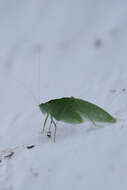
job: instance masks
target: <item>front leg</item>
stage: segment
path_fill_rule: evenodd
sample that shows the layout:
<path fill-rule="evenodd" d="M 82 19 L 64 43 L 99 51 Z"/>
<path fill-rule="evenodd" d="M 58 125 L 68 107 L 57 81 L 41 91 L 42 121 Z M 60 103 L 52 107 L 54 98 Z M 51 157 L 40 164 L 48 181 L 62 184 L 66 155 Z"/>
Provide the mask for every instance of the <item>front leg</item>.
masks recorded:
<path fill-rule="evenodd" d="M 52 119 L 51 119 L 49 127 L 47 134 L 48 137 L 51 138 L 51 126 L 53 122 Z"/>
<path fill-rule="evenodd" d="M 43 128 L 43 132 L 44 132 L 47 120 L 49 116 L 49 114 L 47 114 L 47 115 L 44 122 Z"/>

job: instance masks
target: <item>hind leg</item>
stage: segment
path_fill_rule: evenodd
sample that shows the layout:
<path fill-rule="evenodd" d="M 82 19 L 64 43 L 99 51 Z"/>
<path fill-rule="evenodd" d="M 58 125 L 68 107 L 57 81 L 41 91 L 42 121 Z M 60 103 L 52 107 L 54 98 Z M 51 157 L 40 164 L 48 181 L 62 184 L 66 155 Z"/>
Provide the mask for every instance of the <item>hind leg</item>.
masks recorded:
<path fill-rule="evenodd" d="M 55 122 L 54 121 L 52 117 L 52 122 L 55 128 L 54 135 L 54 142 L 56 142 L 56 131 L 57 127 Z"/>

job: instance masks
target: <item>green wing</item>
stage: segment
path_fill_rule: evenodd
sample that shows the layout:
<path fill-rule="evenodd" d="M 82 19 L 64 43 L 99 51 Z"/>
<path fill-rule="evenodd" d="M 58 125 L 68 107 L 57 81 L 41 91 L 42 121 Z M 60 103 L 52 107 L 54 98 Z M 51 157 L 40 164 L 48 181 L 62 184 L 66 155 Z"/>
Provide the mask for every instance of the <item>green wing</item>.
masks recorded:
<path fill-rule="evenodd" d="M 53 117 L 57 120 L 59 121 L 63 121 L 68 123 L 72 123 L 76 124 L 84 122 L 83 121 L 83 119 L 80 113 L 79 114 L 75 108 L 74 104 L 75 104 L 74 100 L 70 98 L 62 98 L 60 99 L 55 99 L 51 101 L 50 102 L 50 111 L 49 111 L 52 117 Z"/>
<path fill-rule="evenodd" d="M 98 106 L 86 101 L 72 97 L 63 97 L 65 98 L 50 100 L 52 101 L 47 102 L 49 107 L 49 111 L 50 115 L 56 119 L 56 120 L 71 123 L 82 123 L 84 118 L 85 118 L 93 122 L 103 122 L 112 123 L 116 122 L 116 119 L 113 117 L 107 112 Z"/>
<path fill-rule="evenodd" d="M 81 99 L 75 99 L 74 97 L 75 102 L 77 105 L 77 111 L 86 118 L 94 122 L 94 121 L 101 122 L 113 123 L 116 122 L 116 119 L 103 109 L 96 105 L 89 102 L 85 101 Z"/>

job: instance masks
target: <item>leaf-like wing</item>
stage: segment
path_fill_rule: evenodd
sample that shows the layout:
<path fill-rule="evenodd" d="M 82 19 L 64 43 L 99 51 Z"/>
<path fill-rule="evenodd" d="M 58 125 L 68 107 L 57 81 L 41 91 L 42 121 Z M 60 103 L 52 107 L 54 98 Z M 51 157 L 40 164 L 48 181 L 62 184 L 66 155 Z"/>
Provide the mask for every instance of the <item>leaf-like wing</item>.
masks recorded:
<path fill-rule="evenodd" d="M 59 121 L 63 121 L 69 123 L 76 123 L 74 124 L 82 123 L 83 121 L 82 116 L 77 111 L 74 106 L 75 101 L 70 98 L 62 98 L 60 99 L 56 99 L 52 100 L 51 104 L 50 105 L 50 113 L 55 119 Z"/>
<path fill-rule="evenodd" d="M 112 123 L 116 122 L 116 119 L 107 112 L 98 106 L 89 102 L 85 101 L 81 99 L 78 99 L 74 98 L 75 102 L 77 105 L 77 110 L 78 112 L 89 120 L 93 121 L 102 122 Z"/>

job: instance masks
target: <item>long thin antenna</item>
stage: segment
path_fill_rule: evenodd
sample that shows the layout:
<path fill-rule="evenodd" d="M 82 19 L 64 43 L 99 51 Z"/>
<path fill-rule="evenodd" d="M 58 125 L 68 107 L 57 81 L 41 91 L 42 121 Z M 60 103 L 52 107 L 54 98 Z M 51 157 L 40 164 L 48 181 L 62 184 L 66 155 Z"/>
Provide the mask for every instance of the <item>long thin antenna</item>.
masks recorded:
<path fill-rule="evenodd" d="M 40 65 L 41 57 L 41 47 L 39 43 L 37 45 L 36 43 L 35 50 L 35 54 L 36 60 L 35 64 L 37 72 L 36 75 L 37 75 L 36 79 L 37 85 L 37 93 L 38 95 L 37 94 L 38 98 L 38 102 L 39 100 L 38 104 L 42 103 L 40 101 L 40 78 L 41 64 Z"/>
<path fill-rule="evenodd" d="M 22 86 L 29 95 L 33 98 L 34 102 L 38 103 L 38 101 L 36 97 L 33 93 L 29 86 L 28 86 L 18 79 L 15 79 L 16 82 Z"/>
<path fill-rule="evenodd" d="M 40 73 L 41 67 L 40 63 L 41 59 L 41 48 L 39 44 L 38 47 L 38 90 L 39 96 L 38 94 L 39 101 L 39 105 L 40 103 Z"/>

